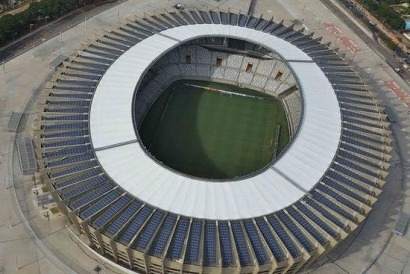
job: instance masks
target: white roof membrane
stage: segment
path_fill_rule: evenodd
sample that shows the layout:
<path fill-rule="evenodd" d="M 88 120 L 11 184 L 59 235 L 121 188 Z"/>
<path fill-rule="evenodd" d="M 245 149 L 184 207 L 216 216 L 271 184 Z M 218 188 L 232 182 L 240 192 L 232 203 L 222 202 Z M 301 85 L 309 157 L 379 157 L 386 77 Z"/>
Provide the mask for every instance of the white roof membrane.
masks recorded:
<path fill-rule="evenodd" d="M 284 40 L 256 30 L 226 25 L 213 25 L 202 24 L 176 27 L 152 36 L 140 42 L 117 59 L 103 77 L 97 89 L 92 102 L 90 124 L 92 141 L 100 164 L 114 181 L 130 193 L 142 200 L 156 207 L 178 214 L 200 218 L 225 220 L 248 218 L 264 215 L 281 209 L 297 201 L 318 182 L 330 165 L 338 148 L 341 132 L 341 117 L 338 102 L 331 85 L 322 71 L 304 52 Z M 206 36 L 216 36 L 231 37 L 257 43 L 280 54 L 295 74 L 304 100 L 304 114 L 297 134 L 285 153 L 272 167 L 253 177 L 234 181 L 215 182 L 184 176 L 162 166 L 146 155 L 139 143 L 123 143 L 136 139 L 132 117 L 132 99 L 137 85 L 145 70 L 161 56 L 178 45 L 190 40 Z"/>

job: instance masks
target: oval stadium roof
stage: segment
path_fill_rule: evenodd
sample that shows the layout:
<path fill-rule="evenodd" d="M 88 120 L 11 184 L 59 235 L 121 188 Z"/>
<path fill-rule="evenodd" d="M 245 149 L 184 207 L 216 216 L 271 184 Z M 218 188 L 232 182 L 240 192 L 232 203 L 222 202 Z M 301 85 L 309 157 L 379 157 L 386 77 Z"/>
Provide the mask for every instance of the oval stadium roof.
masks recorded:
<path fill-rule="evenodd" d="M 129 21 L 103 36 L 66 62 L 62 71 L 44 92 L 40 125 L 36 132 L 35 146 L 40 152 L 39 170 L 61 209 L 80 232 L 84 233 L 93 248 L 110 260 L 134 271 L 146 273 L 295 273 L 332 249 L 360 225 L 376 202 L 387 175 L 391 138 L 384 112 L 352 67 L 333 50 L 316 38 L 274 21 L 233 12 L 193 10 L 186 10 L 158 13 Z M 303 98 L 303 111 L 300 127 L 289 147 L 272 167 L 250 178 L 219 182 L 194 179 L 172 172 L 148 157 L 138 142 L 133 123 L 132 106 L 136 87 L 148 68 L 167 52 L 192 39 L 206 36 L 232 37 L 263 45 L 281 56 L 295 76 Z M 208 66 L 216 66 L 209 59 Z"/>
<path fill-rule="evenodd" d="M 110 177 L 125 190 L 151 205 L 174 213 L 192 217 L 224 220 L 250 218 L 267 214 L 281 209 L 299 200 L 317 183 L 331 164 L 338 147 L 341 133 L 341 117 L 337 98 L 329 81 L 325 75 L 306 53 L 290 43 L 272 35 L 252 29 L 244 29 L 238 26 L 205 24 L 174 27 L 155 34 L 137 44 L 122 55 L 110 66 L 100 81 L 95 93 L 91 107 L 90 120 L 91 137 L 98 161 Z M 163 167 L 145 153 L 138 142 L 129 143 L 137 140 L 132 119 L 132 99 L 138 83 L 151 65 L 168 51 L 192 39 L 210 36 L 218 36 L 236 38 L 259 44 L 279 54 L 295 74 L 303 96 L 304 112 L 299 131 L 286 152 L 271 168 L 253 177 L 242 180 L 214 183 L 181 175 Z"/>

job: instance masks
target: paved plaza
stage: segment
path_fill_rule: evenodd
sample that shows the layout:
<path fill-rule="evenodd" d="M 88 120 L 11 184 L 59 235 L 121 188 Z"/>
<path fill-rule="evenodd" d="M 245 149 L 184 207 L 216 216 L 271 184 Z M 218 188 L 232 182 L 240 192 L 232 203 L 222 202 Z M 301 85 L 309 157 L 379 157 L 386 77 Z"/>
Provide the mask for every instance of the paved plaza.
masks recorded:
<path fill-rule="evenodd" d="M 77 25 L 47 40 L 4 64 L 0 68 L 0 269 L 0 273 L 93 273 L 95 267 L 99 266 L 107 273 L 123 273 L 124 269 L 116 268 L 81 243 L 65 218 L 59 218 L 52 220 L 43 219 L 33 201 L 32 190 L 34 183 L 32 176 L 23 176 L 20 170 L 17 153 L 14 146 L 16 138 L 29 136 L 37 122 L 39 110 L 36 103 L 41 99 L 41 90 L 55 71 L 49 65 L 56 58 L 61 55 L 71 56 L 103 34 L 107 30 L 115 28 L 128 18 L 157 10 L 170 9 L 180 1 L 162 0 L 145 1 L 141 0 L 128 0 L 108 10 L 82 21 Z M 297 29 L 305 26 L 306 32 L 315 32 L 315 37 L 323 36 L 322 42 L 331 42 L 333 47 L 339 49 L 359 72 L 364 81 L 377 96 L 383 106 L 389 106 L 400 120 L 391 125 L 394 138 L 390 172 L 383 192 L 367 220 L 335 250 L 322 260 L 313 265 L 308 273 L 410 273 L 410 232 L 405 233 L 402 237 L 392 235 L 392 230 L 400 212 L 410 213 L 410 156 L 409 152 L 410 146 L 410 102 L 406 99 L 410 90 L 409 86 L 373 51 L 341 21 L 318 0 L 257 0 L 255 8 L 255 15 L 263 14 L 265 18 L 273 17 L 277 20 L 283 19 L 289 25 L 295 22 Z M 188 0 L 183 2 L 187 7 L 216 8 L 247 12 L 250 1 L 235 0 L 207 1 Z M 24 112 L 18 133 L 8 132 L 7 127 L 12 112 Z"/>

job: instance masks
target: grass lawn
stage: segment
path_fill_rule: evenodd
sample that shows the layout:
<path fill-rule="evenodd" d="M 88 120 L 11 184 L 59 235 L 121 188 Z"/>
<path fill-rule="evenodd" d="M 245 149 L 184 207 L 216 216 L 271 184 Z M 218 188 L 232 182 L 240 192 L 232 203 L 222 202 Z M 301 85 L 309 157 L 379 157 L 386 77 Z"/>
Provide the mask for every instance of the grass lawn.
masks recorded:
<path fill-rule="evenodd" d="M 140 135 L 144 145 L 155 158 L 171 168 L 187 174 L 205 178 L 222 179 L 232 178 L 249 174 L 261 168 L 271 161 L 275 148 L 275 133 L 277 125 L 281 125 L 281 131 L 278 148 L 278 152 L 284 149 L 289 141 L 289 133 L 285 113 L 281 103 L 274 98 L 252 90 L 239 88 L 235 86 L 201 81 L 182 80 L 176 82 L 164 91 L 148 112 L 139 130 Z M 221 93 L 214 89 L 228 91 L 228 93 Z M 228 94 L 233 92 L 248 96 L 241 96 L 237 94 Z M 253 98 L 249 96 L 256 96 L 259 98 Z"/>

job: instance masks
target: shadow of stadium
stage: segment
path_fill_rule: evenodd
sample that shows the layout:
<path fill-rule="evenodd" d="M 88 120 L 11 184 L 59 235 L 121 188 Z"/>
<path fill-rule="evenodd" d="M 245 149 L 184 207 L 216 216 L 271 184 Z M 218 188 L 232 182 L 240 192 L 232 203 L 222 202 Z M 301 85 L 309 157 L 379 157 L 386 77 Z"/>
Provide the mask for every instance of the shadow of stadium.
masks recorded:
<path fill-rule="evenodd" d="M 202 138 L 199 133 L 196 125 L 198 118 L 198 108 L 202 97 L 202 93 L 190 93 L 190 96 L 178 96 L 171 98 L 175 93 L 175 87 L 179 82 L 175 82 L 160 96 L 148 112 L 144 120 L 140 129 L 140 134 L 144 145 L 151 156 L 170 168 L 180 172 L 198 177 L 220 179 L 227 178 L 229 175 L 216 165 L 213 160 L 209 158 L 205 149 L 202 145 Z M 187 115 L 187 113 L 192 113 L 195 115 Z M 167 138 L 163 138 L 164 133 Z"/>

